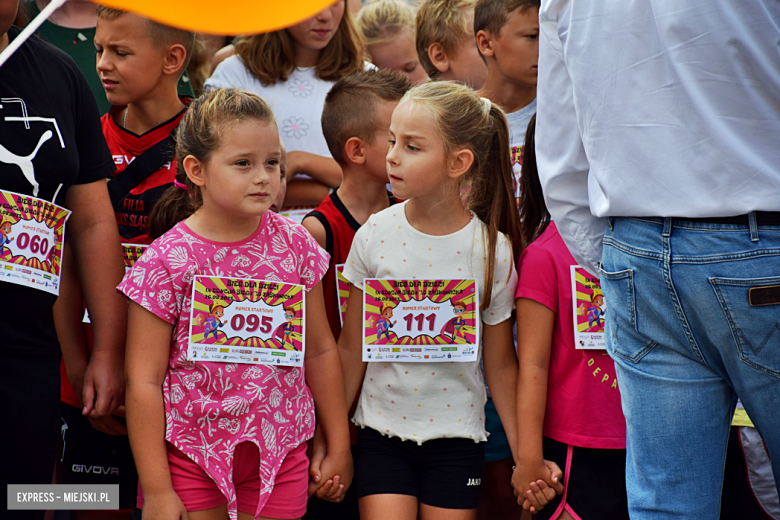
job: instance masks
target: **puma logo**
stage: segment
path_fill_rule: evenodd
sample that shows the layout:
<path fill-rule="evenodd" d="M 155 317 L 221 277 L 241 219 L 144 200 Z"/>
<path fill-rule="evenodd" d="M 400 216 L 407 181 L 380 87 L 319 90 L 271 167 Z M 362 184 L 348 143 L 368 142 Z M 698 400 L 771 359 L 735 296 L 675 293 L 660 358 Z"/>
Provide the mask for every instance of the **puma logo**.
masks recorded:
<path fill-rule="evenodd" d="M 33 187 L 32 196 L 37 197 L 39 189 L 39 185 L 35 177 L 34 167 L 32 161 L 35 157 L 43 144 L 50 139 L 53 135 L 52 131 L 46 130 L 42 135 L 33 151 L 28 156 L 19 156 L 11 152 L 0 144 L 0 162 L 17 165 L 21 169 L 22 173 L 27 180 Z"/>

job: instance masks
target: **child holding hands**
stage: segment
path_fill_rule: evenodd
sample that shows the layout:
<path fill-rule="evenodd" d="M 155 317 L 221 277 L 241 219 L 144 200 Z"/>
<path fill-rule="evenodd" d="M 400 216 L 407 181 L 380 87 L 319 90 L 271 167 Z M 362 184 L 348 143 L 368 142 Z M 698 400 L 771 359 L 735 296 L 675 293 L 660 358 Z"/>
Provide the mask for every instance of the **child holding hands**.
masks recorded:
<path fill-rule="evenodd" d="M 521 213 L 523 238 L 529 245 L 521 255 L 518 266 L 519 276 L 516 298 L 519 367 L 517 394 L 518 437 L 516 467 L 512 480 L 517 495 L 527 497 L 533 494 L 528 484 L 538 479 L 555 486 L 552 473 L 542 459 L 550 459 L 565 469 L 563 494 L 543 510 L 532 509 L 538 519 L 629 520 L 625 481 L 626 429 L 613 362 L 605 350 L 575 350 L 571 269 L 577 263 L 567 249 L 547 211 L 537 170 L 534 150 L 535 116 L 530 121 L 525 143 L 521 183 Z"/>
<path fill-rule="evenodd" d="M 206 519 L 299 518 L 305 511 L 309 478 L 305 442 L 314 432 L 314 406 L 327 446 L 327 454 L 318 469 L 323 477 L 311 491 L 325 483 L 330 500 L 339 500 L 350 483 L 352 472 L 341 369 L 335 344 L 328 332 L 320 281 L 328 266 L 328 257 L 303 228 L 269 210 L 279 188 L 281 151 L 274 117 L 268 105 L 255 95 L 231 89 L 215 89 L 192 103 L 179 128 L 177 143 L 177 175 L 175 184 L 157 204 L 151 218 L 150 236 L 159 236 L 118 287 L 130 300 L 127 352 L 127 427 L 144 495 L 144 517 Z M 305 314 L 307 322 L 306 375 L 303 368 L 189 360 L 188 347 L 194 277 L 198 275 L 259 279 L 306 286 Z"/>
<path fill-rule="evenodd" d="M 484 424 L 485 387 L 478 361 L 426 363 L 379 361 L 366 364 L 361 361 L 362 325 L 367 319 L 362 307 L 365 278 L 420 279 L 476 279 L 480 305 L 474 313 L 482 321 L 485 373 L 511 441 L 515 445 L 515 387 L 517 362 L 512 341 L 511 316 L 516 275 L 512 262 L 521 249 L 520 224 L 512 202 L 512 178 L 506 121 L 502 109 L 456 83 L 436 82 L 412 88 L 392 113 L 387 168 L 394 195 L 408 200 L 370 217 L 356 235 L 343 274 L 351 283 L 350 302 L 339 342 L 346 379 L 348 404 L 361 389 L 361 395 L 354 421 L 359 425 L 355 471 L 361 518 L 429 519 L 434 518 L 473 518 L 480 497 L 486 435 Z M 466 206 L 461 202 L 461 184 L 471 182 Z"/>

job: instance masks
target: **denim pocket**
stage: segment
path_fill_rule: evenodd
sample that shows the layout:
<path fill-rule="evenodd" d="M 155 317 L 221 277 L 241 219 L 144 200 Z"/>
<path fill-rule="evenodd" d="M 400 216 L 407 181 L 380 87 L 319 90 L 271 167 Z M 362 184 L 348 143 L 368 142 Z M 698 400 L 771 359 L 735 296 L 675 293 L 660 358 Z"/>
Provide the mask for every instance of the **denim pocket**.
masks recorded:
<path fill-rule="evenodd" d="M 657 344 L 643 337 L 639 330 L 634 282 L 634 270 L 630 269 L 614 272 L 608 272 L 601 269 L 601 283 L 607 308 L 606 331 L 608 343 L 615 354 L 633 363 L 638 362 Z"/>
<path fill-rule="evenodd" d="M 710 282 L 715 292 L 727 320 L 742 361 L 756 369 L 780 379 L 780 305 L 750 306 L 749 301 L 749 288 L 780 284 L 780 276 L 772 278 L 737 279 L 727 278 L 710 278 Z"/>

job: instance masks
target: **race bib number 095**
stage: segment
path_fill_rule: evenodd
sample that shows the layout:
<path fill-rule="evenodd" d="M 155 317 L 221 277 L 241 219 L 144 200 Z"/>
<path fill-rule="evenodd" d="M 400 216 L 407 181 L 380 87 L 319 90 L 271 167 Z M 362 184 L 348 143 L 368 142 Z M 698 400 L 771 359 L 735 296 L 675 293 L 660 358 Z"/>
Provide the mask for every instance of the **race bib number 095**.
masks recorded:
<path fill-rule="evenodd" d="M 0 191 L 0 265 L 2 269 L 0 277 L 2 281 L 25 286 L 44 291 L 55 295 L 59 294 L 62 251 L 65 234 L 65 224 L 70 215 L 70 211 L 44 200 L 11 192 Z"/>
<path fill-rule="evenodd" d="M 200 361 L 295 366 L 302 366 L 305 352 L 305 292 L 303 286 L 278 282 L 220 277 L 196 276 L 193 288 L 188 357 L 192 361 Z"/>
<path fill-rule="evenodd" d="M 477 284 L 475 279 L 443 280 L 419 280 L 365 279 L 364 287 L 363 361 L 436 362 L 469 362 L 477 360 L 480 321 L 478 312 L 479 306 Z"/>

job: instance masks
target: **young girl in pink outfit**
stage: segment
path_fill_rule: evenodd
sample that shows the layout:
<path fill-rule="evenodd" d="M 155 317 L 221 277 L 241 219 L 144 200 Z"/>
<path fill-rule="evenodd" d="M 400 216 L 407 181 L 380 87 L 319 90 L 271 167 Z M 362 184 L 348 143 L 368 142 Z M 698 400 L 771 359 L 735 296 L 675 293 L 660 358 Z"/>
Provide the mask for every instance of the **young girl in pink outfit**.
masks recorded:
<path fill-rule="evenodd" d="M 178 129 L 176 187 L 169 190 L 153 210 L 150 226 L 151 236 L 159 236 L 118 287 L 130 300 L 127 352 L 127 412 L 128 430 L 143 492 L 143 517 L 200 519 L 299 518 L 305 511 L 309 485 L 306 443 L 315 429 L 314 405 L 328 453 L 311 471 L 318 476 L 310 491 L 337 502 L 351 482 L 352 470 L 342 372 L 337 350 L 328 328 L 320 282 L 328 266 L 328 256 L 302 227 L 268 210 L 279 188 L 281 151 L 274 117 L 268 105 L 255 95 L 233 89 L 217 89 L 193 102 Z M 189 360 L 187 353 L 194 278 L 198 275 L 254 279 L 303 285 L 306 289 L 305 310 L 306 327 L 305 378 L 303 368 Z"/>
<path fill-rule="evenodd" d="M 519 278 L 516 295 L 517 337 L 519 368 L 517 388 L 517 461 L 512 481 L 516 495 L 526 499 L 535 489 L 526 483 L 542 481 L 552 485 L 551 473 L 544 459 L 552 461 L 564 469 L 563 493 L 540 511 L 533 510 L 536 519 L 585 520 L 600 519 L 629 520 L 625 485 L 626 429 L 613 362 L 605 350 L 577 350 L 575 346 L 571 268 L 576 263 L 559 234 L 546 208 L 538 175 L 534 150 L 535 115 L 529 125 L 525 141 L 520 194 L 523 241 L 528 244 L 518 262 Z"/>

